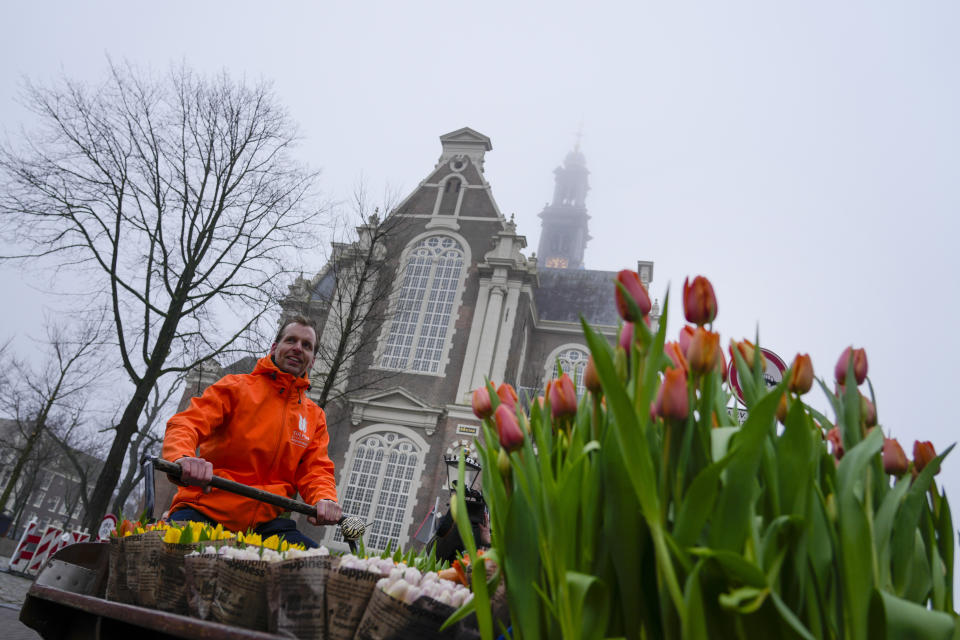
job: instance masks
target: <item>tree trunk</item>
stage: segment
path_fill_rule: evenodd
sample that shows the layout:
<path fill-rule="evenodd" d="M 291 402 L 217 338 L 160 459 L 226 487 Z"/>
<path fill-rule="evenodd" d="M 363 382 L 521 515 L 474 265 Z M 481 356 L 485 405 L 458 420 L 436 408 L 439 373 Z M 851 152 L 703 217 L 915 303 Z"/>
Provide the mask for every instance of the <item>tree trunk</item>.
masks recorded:
<path fill-rule="evenodd" d="M 38 423 L 27 439 L 24 450 L 22 451 L 13 468 L 9 479 L 2 495 L 0 495 L 0 512 L 4 511 L 10 496 L 30 456 L 38 438 L 44 426 Z"/>

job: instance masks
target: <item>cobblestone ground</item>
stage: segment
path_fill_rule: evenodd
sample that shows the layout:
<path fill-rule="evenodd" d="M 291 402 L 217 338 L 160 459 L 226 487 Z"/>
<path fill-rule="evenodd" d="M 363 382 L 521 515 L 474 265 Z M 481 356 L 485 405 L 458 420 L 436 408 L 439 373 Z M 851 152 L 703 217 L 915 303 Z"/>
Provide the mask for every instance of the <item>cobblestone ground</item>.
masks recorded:
<path fill-rule="evenodd" d="M 40 639 L 39 635 L 19 621 L 19 611 L 32 581 L 29 579 L 13 575 L 6 572 L 8 559 L 4 557 L 0 562 L 0 626 L 4 640 L 31 640 Z"/>

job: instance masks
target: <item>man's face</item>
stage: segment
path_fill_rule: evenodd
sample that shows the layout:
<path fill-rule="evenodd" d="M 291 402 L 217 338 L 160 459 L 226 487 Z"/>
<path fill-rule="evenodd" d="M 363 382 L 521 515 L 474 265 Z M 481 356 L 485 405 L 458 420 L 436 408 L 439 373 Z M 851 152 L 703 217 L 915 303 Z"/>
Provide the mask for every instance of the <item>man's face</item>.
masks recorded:
<path fill-rule="evenodd" d="M 314 361 L 314 348 L 316 341 L 315 331 L 310 327 L 298 324 L 291 324 L 284 329 L 279 341 L 271 346 L 270 353 L 277 367 L 281 370 L 298 377 L 302 376 L 311 369 Z"/>

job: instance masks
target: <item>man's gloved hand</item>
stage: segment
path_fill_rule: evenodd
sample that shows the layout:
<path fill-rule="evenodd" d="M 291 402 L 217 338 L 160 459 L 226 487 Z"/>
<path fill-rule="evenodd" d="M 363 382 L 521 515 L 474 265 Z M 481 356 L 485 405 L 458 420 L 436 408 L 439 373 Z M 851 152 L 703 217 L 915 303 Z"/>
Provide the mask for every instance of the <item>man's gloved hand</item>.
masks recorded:
<path fill-rule="evenodd" d="M 209 493 L 211 488 L 209 484 L 213 476 L 213 464 L 202 458 L 194 457 L 183 457 L 176 461 L 181 466 L 180 484 L 190 486 L 199 486 L 203 488 L 204 493 Z"/>
<path fill-rule="evenodd" d="M 342 515 L 342 511 L 337 502 L 327 499 L 319 501 L 316 505 L 317 517 L 308 517 L 308 521 L 314 525 L 329 525 L 338 523 Z"/>

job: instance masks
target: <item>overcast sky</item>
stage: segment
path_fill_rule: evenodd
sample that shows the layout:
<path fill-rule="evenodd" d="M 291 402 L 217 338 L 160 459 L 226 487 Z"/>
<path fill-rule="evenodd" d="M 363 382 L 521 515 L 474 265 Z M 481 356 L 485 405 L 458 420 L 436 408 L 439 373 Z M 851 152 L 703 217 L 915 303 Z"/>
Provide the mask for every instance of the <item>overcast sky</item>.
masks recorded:
<path fill-rule="evenodd" d="M 960 4 L 953 2 L 851 2 L 569 3 L 244 2 L 6 2 L 0 14 L 6 28 L 0 46 L 0 125 L 9 137 L 30 120 L 16 100 L 21 77 L 44 83 L 62 74 L 91 81 L 104 77 L 107 56 L 160 71 L 181 60 L 197 70 L 269 79 L 303 131 L 302 159 L 322 171 L 321 186 L 332 199 L 345 199 L 361 174 L 371 186 L 391 185 L 406 195 L 431 171 L 441 150 L 437 136 L 468 125 L 493 139 L 485 170 L 502 212 L 512 214 L 535 251 L 542 207 L 553 194 L 553 169 L 571 149 L 582 121 L 582 146 L 590 171 L 588 268 L 617 270 L 642 259 L 655 261 L 653 295 L 661 299 L 668 285 L 678 294 L 686 275 L 704 274 L 712 280 L 719 298 L 718 326 L 725 339 L 752 337 L 759 323 L 761 342 L 789 361 L 796 352 L 810 352 L 819 375 L 830 376 L 840 350 L 850 344 L 867 348 L 881 424 L 911 452 L 914 439 L 932 439 L 939 450 L 955 440 L 956 357 L 960 360 L 957 239 L 960 204 L 960 83 Z M 0 333 L 24 335 L 36 324 L 43 301 L 16 281 L 21 275 L 5 267 L 2 287 L 19 304 L 0 321 Z M 960 496 L 960 455 L 957 451 L 941 478 Z M 682 317 L 677 303 L 669 320 L 674 335 Z"/>

